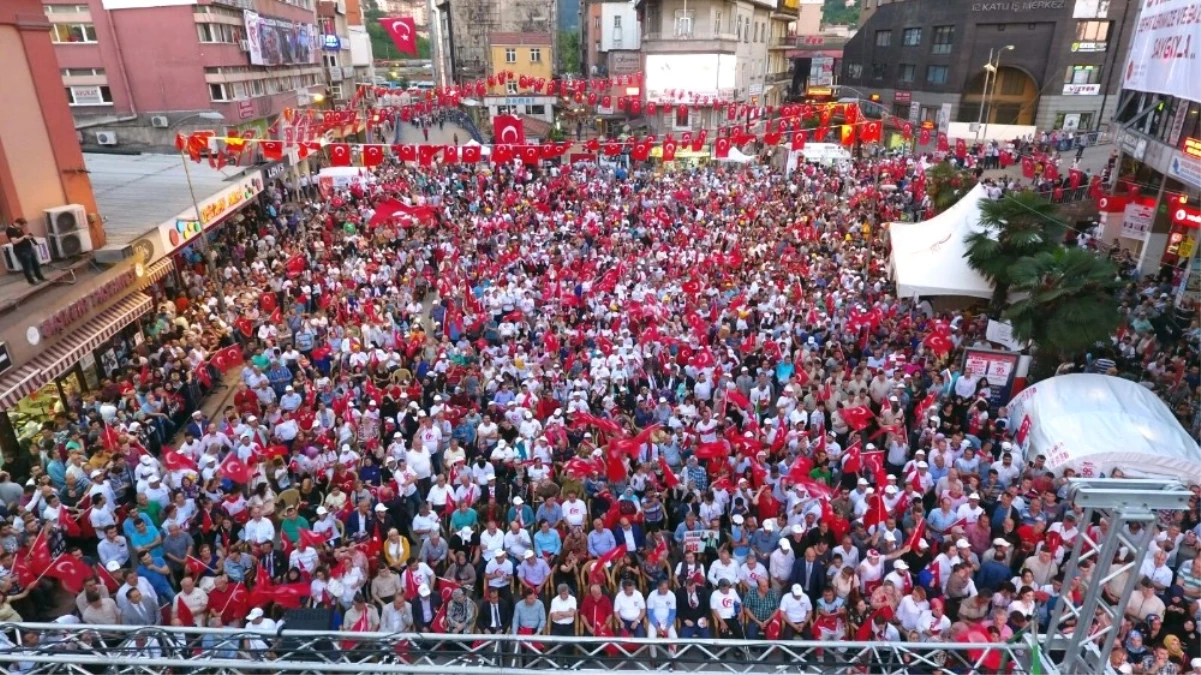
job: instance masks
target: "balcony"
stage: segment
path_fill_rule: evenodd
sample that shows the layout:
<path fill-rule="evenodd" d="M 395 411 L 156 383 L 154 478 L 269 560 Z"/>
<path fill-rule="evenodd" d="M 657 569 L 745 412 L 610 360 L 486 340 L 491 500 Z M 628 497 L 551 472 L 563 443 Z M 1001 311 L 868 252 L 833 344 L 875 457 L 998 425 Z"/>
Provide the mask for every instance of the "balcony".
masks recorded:
<path fill-rule="evenodd" d="M 789 70 L 766 74 L 766 80 L 767 84 L 775 84 L 790 83 L 793 77 L 793 72 Z"/>
<path fill-rule="evenodd" d="M 649 54 L 699 53 L 735 53 L 738 45 L 738 37 L 731 33 L 725 33 L 690 31 L 677 32 L 669 31 L 667 32 L 653 32 L 645 34 L 642 41 L 642 52 Z"/>
<path fill-rule="evenodd" d="M 796 46 L 797 36 L 780 36 L 769 42 L 768 48 L 772 50 L 779 50 L 790 49 Z"/>

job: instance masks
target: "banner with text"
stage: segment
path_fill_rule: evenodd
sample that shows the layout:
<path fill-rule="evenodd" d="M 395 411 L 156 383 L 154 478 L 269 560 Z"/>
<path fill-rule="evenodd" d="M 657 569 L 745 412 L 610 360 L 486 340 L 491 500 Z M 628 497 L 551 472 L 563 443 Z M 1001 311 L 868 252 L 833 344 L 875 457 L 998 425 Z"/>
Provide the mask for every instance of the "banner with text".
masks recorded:
<path fill-rule="evenodd" d="M 1201 103 L 1201 62 L 1198 58 L 1198 51 L 1201 47 L 1201 7 L 1196 0 L 1141 0 L 1141 11 L 1126 60 L 1122 88 L 1146 92 L 1165 94 Z"/>

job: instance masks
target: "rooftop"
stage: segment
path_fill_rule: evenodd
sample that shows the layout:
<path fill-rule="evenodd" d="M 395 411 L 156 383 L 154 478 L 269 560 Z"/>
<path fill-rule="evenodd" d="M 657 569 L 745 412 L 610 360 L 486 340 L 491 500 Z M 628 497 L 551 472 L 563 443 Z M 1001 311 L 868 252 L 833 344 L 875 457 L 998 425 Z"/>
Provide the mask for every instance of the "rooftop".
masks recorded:
<path fill-rule="evenodd" d="M 490 34 L 489 40 L 491 45 L 501 46 L 514 45 L 524 45 L 547 46 L 552 45 L 552 38 L 549 33 L 529 32 L 494 32 Z"/>
<path fill-rule="evenodd" d="M 161 224 L 194 206 L 180 156 L 151 154 L 131 155 L 84 153 L 85 163 L 89 173 L 99 212 L 104 216 L 108 246 L 125 246 Z M 248 167 L 235 166 L 217 170 L 202 162 L 187 165 L 197 199 L 201 203 L 241 176 Z"/>

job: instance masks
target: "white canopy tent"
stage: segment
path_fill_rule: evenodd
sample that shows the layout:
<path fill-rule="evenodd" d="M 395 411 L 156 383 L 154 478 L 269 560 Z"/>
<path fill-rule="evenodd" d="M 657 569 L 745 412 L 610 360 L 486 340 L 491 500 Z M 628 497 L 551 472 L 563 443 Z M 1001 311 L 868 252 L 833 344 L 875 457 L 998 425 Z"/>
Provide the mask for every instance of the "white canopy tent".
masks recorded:
<path fill-rule="evenodd" d="M 978 185 L 950 208 L 930 220 L 918 223 L 893 223 L 889 224 L 892 247 L 892 267 L 899 297 L 930 296 L 962 296 L 991 298 L 993 289 L 991 283 L 967 264 L 965 238 L 968 234 L 984 230 L 979 221 L 979 203 L 986 198 L 984 186 Z"/>
<path fill-rule="evenodd" d="M 477 142 L 473 139 L 467 141 L 464 145 L 467 146 L 476 146 L 481 147 L 481 156 L 490 156 L 492 151 L 490 146 L 484 146 Z"/>
<path fill-rule="evenodd" d="M 716 158 L 717 161 L 726 162 L 733 162 L 743 164 L 753 161 L 754 157 L 745 154 L 735 147 L 730 147 L 727 158 Z"/>
<path fill-rule="evenodd" d="M 1174 478 L 1189 483 L 1201 483 L 1201 448 L 1156 394 L 1137 383 L 1117 377 L 1095 374 L 1073 374 L 1059 376 L 1039 382 L 1017 395 L 1009 405 L 1009 424 L 1027 459 L 1042 453 L 1047 459 L 1046 466 L 1058 475 L 1069 467 L 1082 477 L 1110 476 L 1116 468 L 1131 478 Z"/>

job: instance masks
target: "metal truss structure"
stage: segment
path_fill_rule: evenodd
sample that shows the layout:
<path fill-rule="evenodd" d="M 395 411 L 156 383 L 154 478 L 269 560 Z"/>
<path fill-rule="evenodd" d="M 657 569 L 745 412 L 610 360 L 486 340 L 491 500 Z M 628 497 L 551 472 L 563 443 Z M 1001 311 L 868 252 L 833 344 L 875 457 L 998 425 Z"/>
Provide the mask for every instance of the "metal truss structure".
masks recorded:
<path fill-rule="evenodd" d="M 1180 484 L 1149 480 L 1107 479 L 1073 479 L 1069 486 L 1071 503 L 1083 509 L 1082 525 L 1105 522 L 1102 536 L 1089 535 L 1084 527 L 1075 539 L 1065 570 L 1065 585 L 1081 574 L 1081 563 L 1092 560 L 1096 565 L 1078 601 L 1061 594 L 1038 645 L 1029 637 L 1004 644 L 986 643 L 837 642 L 566 637 L 550 636 L 347 633 L 282 629 L 270 635 L 239 629 L 23 624 L 0 624 L 0 673 L 31 675 L 181 675 L 320 674 L 347 673 L 433 675 L 530 675 L 533 671 L 558 670 L 595 674 L 619 671 L 660 671 L 746 674 L 801 673 L 808 675 L 912 675 L 945 672 L 1044 675 L 1110 672 L 1107 663 L 1126 604 L 1139 577 L 1137 570 L 1149 551 L 1158 511 L 1187 509 L 1192 494 Z M 1106 597 L 1103 590 L 1109 581 L 1133 569 L 1119 598 Z M 1110 564 L 1124 546 L 1130 562 Z"/>
<path fill-rule="evenodd" d="M 277 636 L 236 630 L 87 626 L 52 624 L 9 624 L 0 628 L 14 639 L 0 649 L 0 670 L 25 675 L 59 674 L 164 675 L 237 675 L 261 673 L 318 674 L 341 673 L 458 675 L 472 673 L 527 675 L 536 670 L 564 670 L 582 673 L 661 671 L 752 674 L 769 673 L 797 673 L 831 675 L 902 675 L 940 672 L 990 672 L 984 663 L 1011 663 L 1010 675 L 1030 675 L 1031 644 L 986 644 L 707 640 L 678 640 L 547 636 L 343 633 L 282 630 Z"/>

